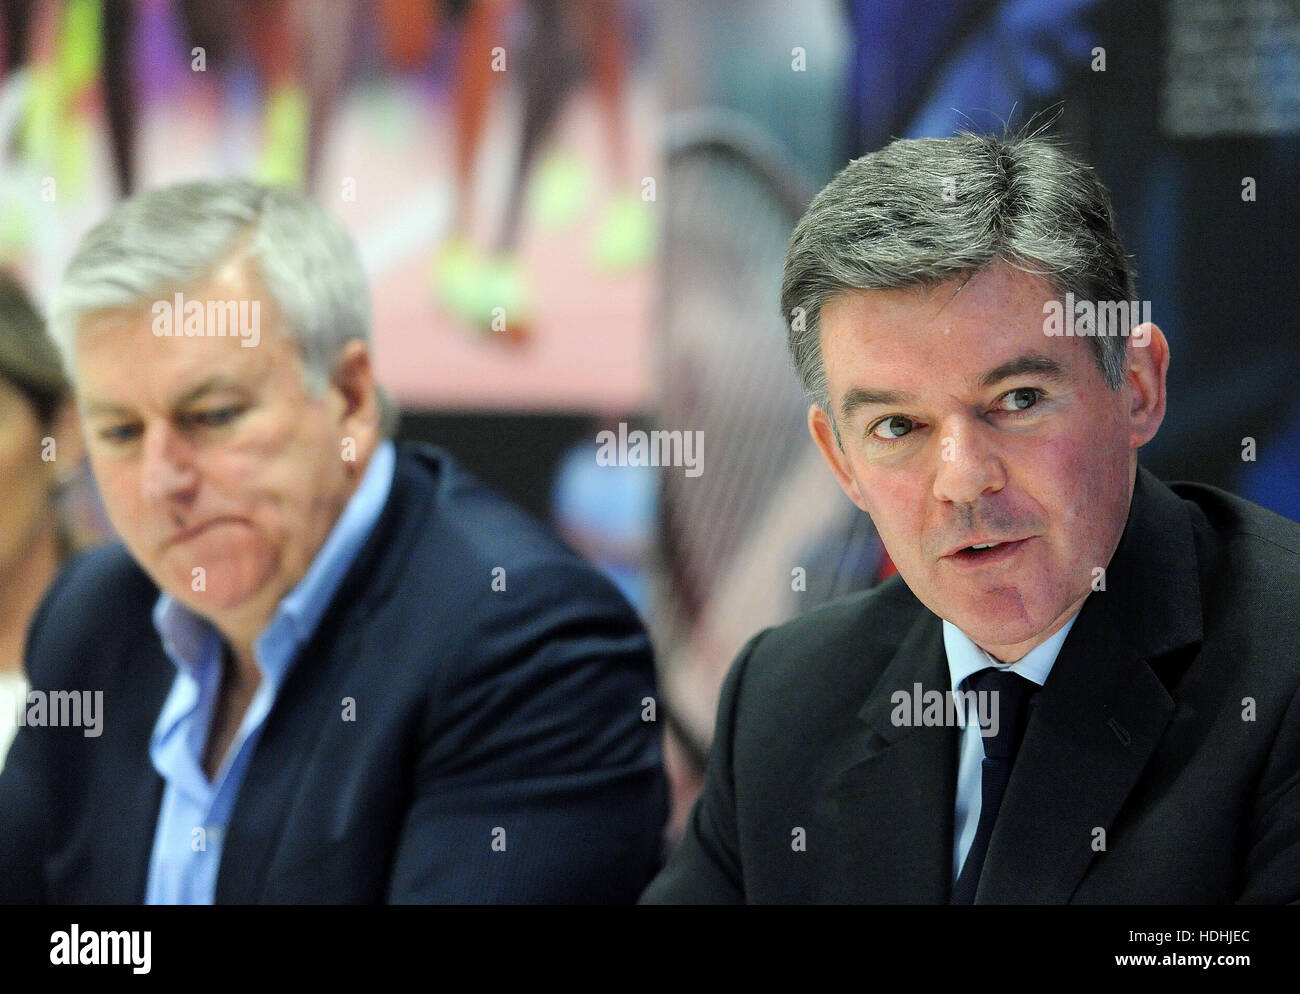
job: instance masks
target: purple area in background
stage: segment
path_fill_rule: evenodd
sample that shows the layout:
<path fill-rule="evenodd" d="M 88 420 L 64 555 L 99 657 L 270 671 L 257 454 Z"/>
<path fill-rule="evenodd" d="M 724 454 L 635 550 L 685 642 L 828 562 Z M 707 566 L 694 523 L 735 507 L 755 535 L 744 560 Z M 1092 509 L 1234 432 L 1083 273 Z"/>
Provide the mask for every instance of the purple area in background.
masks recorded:
<path fill-rule="evenodd" d="M 132 44 L 133 80 L 136 92 L 145 104 L 167 97 L 187 82 L 192 71 L 189 64 L 190 47 L 183 35 L 183 27 L 170 0 L 136 0 L 136 31 Z"/>
<path fill-rule="evenodd" d="M 853 38 L 850 90 L 850 116 L 859 146 L 856 155 L 882 147 L 899 124 L 900 112 L 918 102 L 931 80 L 937 64 L 948 53 L 951 42 L 965 20 L 987 5 L 987 0 L 955 0 L 949 4 L 919 3 L 914 0 L 851 0 L 846 5 Z"/>

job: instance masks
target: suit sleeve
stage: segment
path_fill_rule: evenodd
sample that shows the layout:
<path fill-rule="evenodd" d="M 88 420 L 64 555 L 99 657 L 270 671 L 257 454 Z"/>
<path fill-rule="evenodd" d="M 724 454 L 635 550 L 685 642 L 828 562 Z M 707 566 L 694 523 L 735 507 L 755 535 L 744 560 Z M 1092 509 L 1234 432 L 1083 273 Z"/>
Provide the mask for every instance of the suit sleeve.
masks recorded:
<path fill-rule="evenodd" d="M 729 670 L 721 691 L 713 741 L 709 754 L 703 788 L 690 813 L 683 839 L 666 866 L 639 899 L 641 904 L 744 904 L 745 894 L 739 848 L 736 808 L 734 757 L 735 729 L 741 683 L 749 659 L 764 633 L 760 633 L 747 644 Z"/>
<path fill-rule="evenodd" d="M 1300 904 L 1300 689 L 1297 689 L 1284 718 L 1260 783 L 1259 792 L 1251 821 L 1252 830 L 1248 843 L 1245 877 L 1238 901 L 1242 904 Z"/>
<path fill-rule="evenodd" d="M 611 584 L 576 562 L 552 564 L 517 579 L 514 574 L 496 609 L 464 647 L 462 663 L 448 669 L 429 705 L 429 725 L 422 739 L 415 791 L 401 831 L 387 898 L 393 903 L 632 903 L 661 864 L 662 833 L 667 813 L 667 790 L 658 724 L 642 719 L 655 692 L 653 656 L 639 620 Z"/>
<path fill-rule="evenodd" d="M 0 777 L 0 904 L 32 904 L 44 902 L 43 859 L 45 848 L 42 812 L 48 800 L 47 786 L 37 740 L 23 729 L 15 739 Z"/>

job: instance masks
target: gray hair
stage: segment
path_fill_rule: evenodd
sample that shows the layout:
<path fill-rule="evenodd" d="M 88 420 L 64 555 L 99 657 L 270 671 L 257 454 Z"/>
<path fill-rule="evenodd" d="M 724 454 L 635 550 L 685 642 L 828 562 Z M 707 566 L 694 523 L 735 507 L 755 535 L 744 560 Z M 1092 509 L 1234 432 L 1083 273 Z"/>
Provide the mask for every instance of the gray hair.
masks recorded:
<path fill-rule="evenodd" d="M 355 245 L 341 223 L 305 196 L 286 189 L 266 187 L 241 178 L 183 183 L 145 192 L 124 202 L 84 237 L 53 296 L 49 329 L 71 377 L 77 376 L 72 362 L 80 319 L 95 312 L 128 309 L 202 282 L 246 239 L 259 276 L 284 319 L 284 330 L 299 347 L 305 380 L 314 393 L 321 394 L 345 342 L 354 339 L 370 342 L 370 312 L 367 285 Z"/>
<path fill-rule="evenodd" d="M 964 132 L 951 137 L 896 140 L 880 150 L 848 163 L 815 198 L 793 231 L 787 251 L 782 286 L 782 307 L 789 329 L 788 348 L 810 402 L 826 410 L 838 441 L 839 433 L 830 401 L 820 339 L 820 310 L 830 300 L 847 290 L 927 287 L 979 271 L 997 260 L 1046 278 L 1060 297 L 1071 291 L 1078 300 L 1128 301 L 1135 297 L 1133 270 L 1115 227 L 1109 195 L 1093 171 L 1042 134 L 995 137 Z M 1125 380 L 1127 336 L 1098 334 L 1091 339 L 1097 365 L 1110 388 L 1118 390 Z"/>

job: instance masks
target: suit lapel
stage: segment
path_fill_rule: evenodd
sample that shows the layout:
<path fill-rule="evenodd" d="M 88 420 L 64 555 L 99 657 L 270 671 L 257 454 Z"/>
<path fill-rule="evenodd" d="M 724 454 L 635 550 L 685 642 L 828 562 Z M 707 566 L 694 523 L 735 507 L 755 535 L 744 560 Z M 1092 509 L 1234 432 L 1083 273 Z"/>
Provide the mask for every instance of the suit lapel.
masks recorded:
<path fill-rule="evenodd" d="M 839 772 L 831 779 L 831 812 L 838 836 L 837 863 L 828 881 L 833 901 L 871 903 L 946 903 L 950 887 L 953 815 L 960 729 L 948 727 L 906 727 L 893 724 L 891 694 L 902 689 L 911 695 L 917 682 L 926 690 L 948 691 L 949 680 L 939 618 L 923 610 L 875 686 L 855 725 L 832 753 L 833 769 Z"/>
<path fill-rule="evenodd" d="M 1093 858 L 1094 829 L 1107 829 L 1144 768 L 1173 711 L 1173 700 L 1143 659 L 1128 645 L 1090 598 L 1061 651 L 1031 717 L 991 839 L 975 902 L 980 903 L 1067 903 Z"/>
<path fill-rule="evenodd" d="M 1064 903 L 1071 899 L 1093 859 L 1102 854 L 1100 829 L 1109 835 L 1118 812 L 1141 775 L 1174 711 L 1174 702 L 1159 674 L 1159 659 L 1202 640 L 1195 544 L 1188 515 L 1176 495 L 1144 470 L 1140 470 L 1129 521 L 1106 575 L 1106 589 L 1090 593 L 1037 700 L 994 830 L 976 898 L 977 903 Z"/>
<path fill-rule="evenodd" d="M 319 729 L 324 721 L 339 715 L 339 683 L 360 656 L 355 649 L 363 624 L 353 620 L 349 611 L 347 624 L 331 611 L 299 653 L 264 724 L 229 821 L 217 883 L 215 899 L 218 904 L 258 902 L 268 879 L 276 853 L 283 849 L 285 829 L 301 789 L 308 783 L 304 769 L 317 745 Z"/>

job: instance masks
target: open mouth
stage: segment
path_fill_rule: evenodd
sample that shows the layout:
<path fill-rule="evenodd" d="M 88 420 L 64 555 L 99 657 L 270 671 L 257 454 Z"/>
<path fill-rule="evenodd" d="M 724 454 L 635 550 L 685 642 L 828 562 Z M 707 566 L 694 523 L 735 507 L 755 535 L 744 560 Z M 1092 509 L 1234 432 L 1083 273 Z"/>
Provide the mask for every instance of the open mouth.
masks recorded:
<path fill-rule="evenodd" d="M 989 565 L 1005 561 L 1015 556 L 1028 539 L 1003 542 L 985 543 L 968 547 L 950 555 L 948 559 L 966 565 Z"/>

